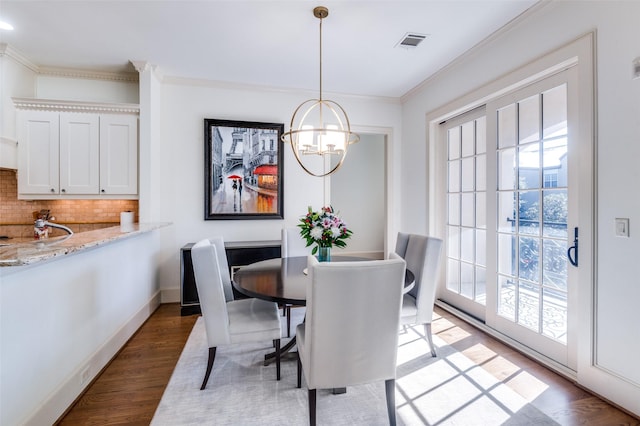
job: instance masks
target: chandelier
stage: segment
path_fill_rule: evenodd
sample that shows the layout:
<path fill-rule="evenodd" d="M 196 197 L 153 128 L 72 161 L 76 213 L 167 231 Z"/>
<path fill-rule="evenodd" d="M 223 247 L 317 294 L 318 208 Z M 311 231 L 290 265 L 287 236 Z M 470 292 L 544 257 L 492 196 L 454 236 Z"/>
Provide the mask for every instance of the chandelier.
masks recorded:
<path fill-rule="evenodd" d="M 345 110 L 336 102 L 324 99 L 322 93 L 322 20 L 327 17 L 329 12 L 326 7 L 320 6 L 313 9 L 314 16 L 320 20 L 320 47 L 319 51 L 320 63 L 319 98 L 306 100 L 296 108 L 292 117 L 289 131 L 283 134 L 281 138 L 283 142 L 290 143 L 295 157 L 302 168 L 310 175 L 320 177 L 329 175 L 337 170 L 343 164 L 349 145 L 358 142 L 360 138 L 357 134 L 351 132 L 349 120 Z"/>

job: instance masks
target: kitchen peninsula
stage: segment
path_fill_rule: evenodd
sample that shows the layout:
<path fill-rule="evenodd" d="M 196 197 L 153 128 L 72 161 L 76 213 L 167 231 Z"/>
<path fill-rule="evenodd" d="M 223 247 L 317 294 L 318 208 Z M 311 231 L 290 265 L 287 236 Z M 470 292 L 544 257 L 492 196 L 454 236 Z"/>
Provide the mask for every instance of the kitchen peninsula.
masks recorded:
<path fill-rule="evenodd" d="M 148 232 L 169 225 L 165 223 L 151 224 L 136 224 L 125 227 L 117 226 L 63 236 L 17 243 L 0 246 L 0 267 L 27 265 L 74 253 Z"/>
<path fill-rule="evenodd" d="M 1 399 L 0 424 L 53 424 L 74 401 L 160 304 L 159 273 L 163 260 L 158 254 L 163 235 L 171 230 L 167 223 L 138 224 L 125 228 L 117 226 L 43 240 L 17 243 L 0 247 L 0 381 Z"/>

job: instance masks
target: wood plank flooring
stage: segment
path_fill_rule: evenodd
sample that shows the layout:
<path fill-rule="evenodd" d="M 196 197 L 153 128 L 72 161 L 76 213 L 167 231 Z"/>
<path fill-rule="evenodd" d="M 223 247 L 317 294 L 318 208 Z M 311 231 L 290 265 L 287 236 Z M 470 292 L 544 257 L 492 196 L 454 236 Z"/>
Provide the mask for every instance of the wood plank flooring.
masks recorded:
<path fill-rule="evenodd" d="M 196 319 L 196 315 L 181 317 L 179 304 L 163 304 L 154 313 L 57 424 L 68 425 L 149 425 L 163 392 Z M 432 324 L 433 332 L 521 395 L 537 408 L 562 425 L 640 425 L 640 421 L 570 382 L 443 310 L 436 308 L 436 315 Z"/>

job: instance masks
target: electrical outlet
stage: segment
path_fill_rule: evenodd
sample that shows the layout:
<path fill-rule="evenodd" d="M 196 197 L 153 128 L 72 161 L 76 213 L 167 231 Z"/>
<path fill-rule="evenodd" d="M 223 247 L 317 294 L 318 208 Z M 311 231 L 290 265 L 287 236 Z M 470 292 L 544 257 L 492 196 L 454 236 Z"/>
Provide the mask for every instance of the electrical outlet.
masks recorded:
<path fill-rule="evenodd" d="M 82 385 L 86 384 L 89 379 L 90 375 L 90 366 L 88 366 L 83 370 L 82 371 L 80 377 L 80 384 Z"/>

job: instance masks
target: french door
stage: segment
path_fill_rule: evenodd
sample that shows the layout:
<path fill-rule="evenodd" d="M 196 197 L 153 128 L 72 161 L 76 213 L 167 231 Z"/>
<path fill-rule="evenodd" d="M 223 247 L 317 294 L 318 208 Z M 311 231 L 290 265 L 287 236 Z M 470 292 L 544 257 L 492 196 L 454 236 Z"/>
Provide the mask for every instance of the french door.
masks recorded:
<path fill-rule="evenodd" d="M 448 121 L 440 128 L 447 148 L 446 228 L 447 258 L 444 300 L 485 321 L 487 325 L 563 365 L 574 368 L 575 360 L 567 346 L 574 343 L 572 332 L 575 315 L 576 279 L 575 266 L 579 265 L 578 250 L 572 248 L 574 266 L 568 261 L 567 252 L 577 241 L 577 168 L 574 142 L 571 137 L 573 102 L 571 89 L 573 72 L 569 69 L 488 102 L 484 107 Z"/>

